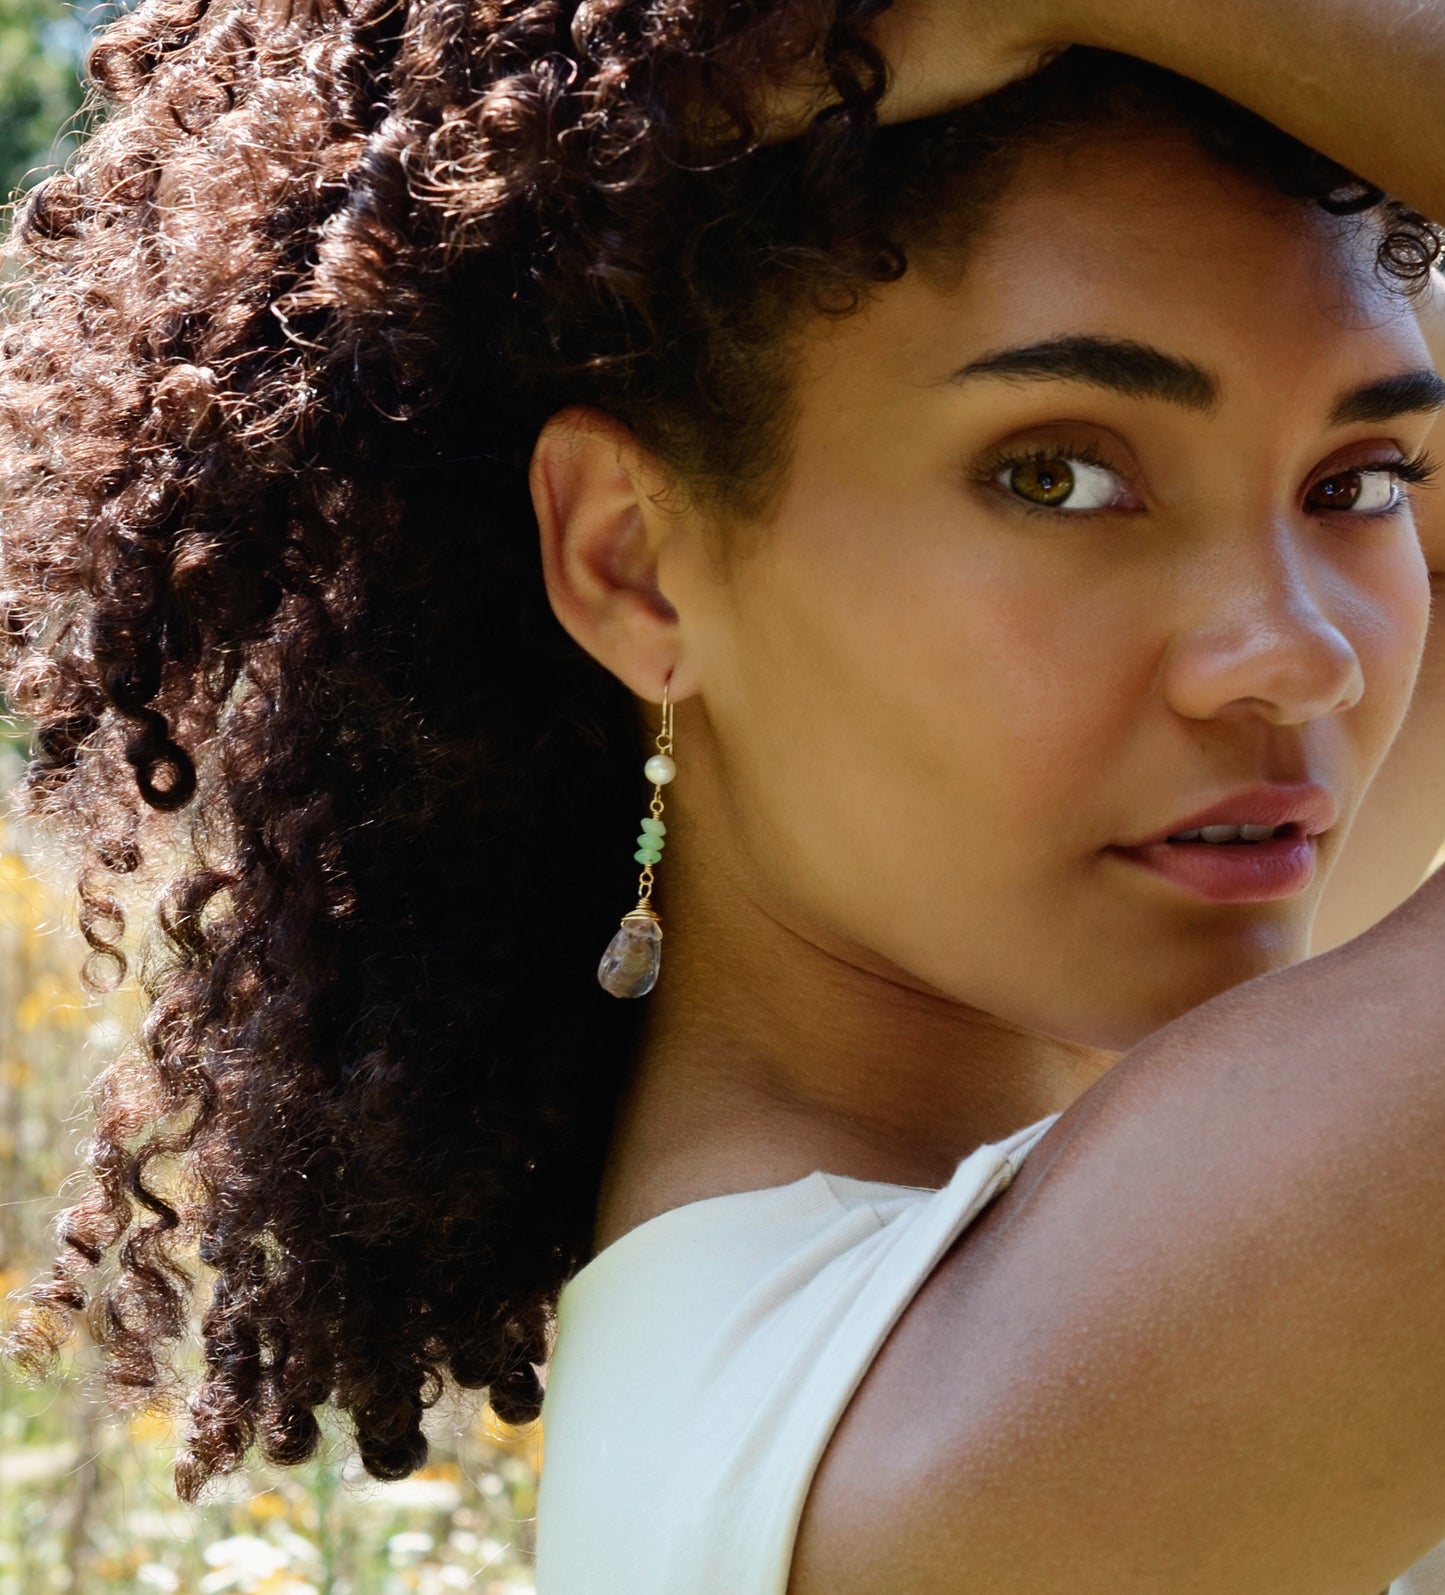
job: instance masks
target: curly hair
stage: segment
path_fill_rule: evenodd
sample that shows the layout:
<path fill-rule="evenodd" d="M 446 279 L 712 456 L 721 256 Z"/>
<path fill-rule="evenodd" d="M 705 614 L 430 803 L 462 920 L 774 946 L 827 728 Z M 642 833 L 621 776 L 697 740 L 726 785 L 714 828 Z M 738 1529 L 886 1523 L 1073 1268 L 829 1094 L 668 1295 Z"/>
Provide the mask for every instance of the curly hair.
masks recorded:
<path fill-rule="evenodd" d="M 537 1417 L 559 1289 L 585 1260 L 616 1105 L 645 1011 L 601 992 L 594 968 L 636 871 L 618 840 L 632 828 L 643 737 L 632 695 L 565 635 L 546 602 L 526 465 L 546 416 L 574 402 L 607 409 L 719 508 L 756 512 L 787 467 L 789 336 L 813 314 L 845 315 L 931 249 L 958 249 L 1030 144 L 1108 125 L 1178 127 L 1279 194 L 1378 226 L 1380 268 L 1409 292 L 1440 255 L 1440 231 L 1363 180 L 1202 86 L 1128 58 L 1079 48 L 962 112 L 880 129 L 884 65 L 864 34 L 884 0 L 147 0 L 101 35 L 88 62 L 95 123 L 85 144 L 18 209 L 8 243 L 19 270 L 0 338 L 4 689 L 36 739 L 18 802 L 78 855 L 79 913 L 96 989 L 126 973 L 127 893 L 158 870 L 141 967 L 147 1012 L 133 1047 L 95 1080 L 87 1191 L 55 1221 L 61 1256 L 29 1297 L 6 1351 L 26 1376 L 45 1376 L 84 1311 L 114 1399 L 177 1400 L 173 1361 L 195 1283 L 186 1248 L 214 1275 L 175 1489 L 187 1501 L 258 1448 L 280 1465 L 313 1455 L 322 1403 L 348 1413 L 365 1470 L 395 1480 L 426 1461 L 421 1419 L 451 1376 L 513 1423 Z M 834 99 L 800 137 L 768 145 L 752 121 L 758 83 L 815 60 Z M 114 1277 L 86 1279 L 114 1251 Z"/>

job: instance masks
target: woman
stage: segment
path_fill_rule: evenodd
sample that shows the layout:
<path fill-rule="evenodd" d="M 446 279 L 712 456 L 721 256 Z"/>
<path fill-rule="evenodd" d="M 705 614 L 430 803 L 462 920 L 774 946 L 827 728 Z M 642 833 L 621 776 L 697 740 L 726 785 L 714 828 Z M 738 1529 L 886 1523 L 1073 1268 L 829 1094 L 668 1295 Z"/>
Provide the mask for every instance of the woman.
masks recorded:
<path fill-rule="evenodd" d="M 351 1412 L 366 1468 L 396 1478 L 425 1459 L 418 1419 L 449 1374 L 515 1421 L 538 1415 L 558 1291 L 567 1286 L 549 1381 L 539 1571 L 542 1590 L 1299 1590 L 1420 1595 L 1445 1528 L 1438 1214 L 1440 886 L 1416 886 L 1445 830 L 1424 795 L 1441 738 L 1431 719 L 1429 435 L 1445 396 L 1427 343 L 1445 178 L 1416 148 L 1441 50 L 1431 14 L 1405 5 L 1283 7 L 1231 34 L 1231 6 L 932 13 L 679 7 L 315 6 L 274 14 L 174 0 L 114 25 L 92 65 L 119 108 L 19 224 L 29 288 L 4 344 L 9 692 L 41 728 L 27 800 L 85 849 L 80 901 L 96 979 L 121 964 L 125 888 L 188 821 L 194 861 L 162 891 L 143 1048 L 100 1081 L 92 1192 L 65 1215 L 66 1250 L 11 1350 L 43 1369 L 109 1248 L 122 1270 L 91 1308 L 115 1385 L 154 1389 L 184 1316 L 186 1239 L 216 1276 L 178 1491 L 189 1499 L 256 1445 L 274 1462 L 309 1456 L 322 1400 Z M 1350 879 L 1374 832 L 1390 837 L 1392 914 Z M 1330 940 L 1349 943 L 1306 963 L 1325 890 Z M 1283 70 L 1304 45 L 1328 98 Z"/>

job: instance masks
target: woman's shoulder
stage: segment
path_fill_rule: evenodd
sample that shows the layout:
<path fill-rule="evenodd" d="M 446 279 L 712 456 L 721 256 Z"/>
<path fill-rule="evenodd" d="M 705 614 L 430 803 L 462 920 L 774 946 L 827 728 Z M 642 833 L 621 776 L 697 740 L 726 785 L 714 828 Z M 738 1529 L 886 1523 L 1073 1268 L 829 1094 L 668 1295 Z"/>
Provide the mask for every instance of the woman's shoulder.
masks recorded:
<path fill-rule="evenodd" d="M 1087 1202 L 1065 1215 L 1040 1189 L 1071 1159 L 1066 1131 L 950 1244 L 893 1324 L 833 1427 L 801 1505 L 788 1578 L 778 1595 L 869 1595 L 905 1585 L 912 1595 L 954 1595 L 971 1590 L 1157 1595 L 1162 1589 L 1233 1595 L 1246 1586 L 1262 1595 L 1380 1595 L 1445 1595 L 1445 1543 L 1421 1535 L 1385 1578 L 1371 1552 L 1384 1526 L 1399 1545 L 1412 1521 L 1445 1527 L 1434 1480 L 1445 1433 L 1433 1458 L 1412 1447 L 1399 1412 L 1395 1437 L 1369 1399 L 1377 1348 L 1327 1322 L 1287 1317 L 1293 1282 L 1259 1258 L 1221 1253 L 1202 1221 L 1189 1236 L 1193 1279 L 1170 1301 L 1157 1276 L 1177 1277 L 1147 1224 L 1114 1234 L 1092 1229 Z M 1379 1298 L 1377 1322 L 1389 1324 L 1391 1303 Z M 1050 1245 L 1031 1243 L 1043 1217 Z M 1315 1426 L 1328 1443 L 1299 1434 Z"/>
<path fill-rule="evenodd" d="M 586 1563 L 588 1590 L 644 1595 L 653 1584 L 638 1585 L 638 1547 L 646 1546 L 658 1589 L 704 1595 L 748 1589 L 782 1595 L 794 1531 L 813 1468 L 832 1427 L 893 1322 L 955 1235 L 1012 1178 L 1027 1144 L 1023 1134 L 969 1155 L 942 1189 L 889 1185 L 815 1170 L 786 1184 L 708 1196 L 655 1214 L 602 1248 L 563 1290 L 543 1413 L 547 1458 L 538 1508 L 538 1568 L 558 1590 Z"/>

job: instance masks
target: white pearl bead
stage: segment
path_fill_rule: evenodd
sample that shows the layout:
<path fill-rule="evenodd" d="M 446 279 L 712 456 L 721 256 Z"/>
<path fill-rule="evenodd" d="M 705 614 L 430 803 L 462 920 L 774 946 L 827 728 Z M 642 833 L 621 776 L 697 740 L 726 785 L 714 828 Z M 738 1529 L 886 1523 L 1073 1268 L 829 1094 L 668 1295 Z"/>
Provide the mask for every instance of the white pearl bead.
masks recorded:
<path fill-rule="evenodd" d="M 644 773 L 647 779 L 654 784 L 663 785 L 671 782 L 676 774 L 676 767 L 672 758 L 664 754 L 656 754 L 648 759 L 644 767 Z"/>

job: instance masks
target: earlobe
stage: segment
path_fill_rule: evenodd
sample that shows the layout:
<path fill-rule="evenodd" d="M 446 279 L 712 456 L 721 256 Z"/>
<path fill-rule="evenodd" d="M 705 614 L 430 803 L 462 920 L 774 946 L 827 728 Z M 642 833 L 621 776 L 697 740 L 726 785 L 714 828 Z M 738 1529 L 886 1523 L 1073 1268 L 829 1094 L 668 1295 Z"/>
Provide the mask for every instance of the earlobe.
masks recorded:
<path fill-rule="evenodd" d="M 655 498 L 664 476 L 655 460 L 626 427 L 601 411 L 575 405 L 549 418 L 531 455 L 529 484 L 539 532 L 544 578 L 553 613 L 576 642 L 640 696 L 654 698 L 677 663 L 677 613 L 658 585 L 658 552 L 668 530 Z"/>

